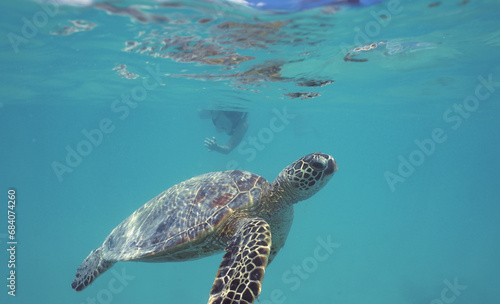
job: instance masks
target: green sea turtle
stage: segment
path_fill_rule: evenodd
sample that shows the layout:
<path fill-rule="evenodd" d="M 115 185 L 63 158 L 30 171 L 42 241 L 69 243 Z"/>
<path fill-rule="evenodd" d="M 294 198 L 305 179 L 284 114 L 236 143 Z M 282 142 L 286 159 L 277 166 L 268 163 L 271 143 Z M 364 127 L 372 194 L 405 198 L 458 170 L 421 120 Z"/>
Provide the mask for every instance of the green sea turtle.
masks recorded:
<path fill-rule="evenodd" d="M 218 253 L 225 249 L 226 252 L 215 278 L 208 303 L 233 303 L 253 303 L 260 292 L 265 269 L 285 243 L 293 218 L 293 205 L 312 196 L 325 186 L 337 169 L 336 161 L 329 155 L 322 153 L 314 153 L 305 156 L 283 169 L 274 182 L 270 183 L 260 176 L 249 172 L 236 170 L 208 173 L 190 179 L 173 186 L 152 199 L 137 210 L 114 229 L 99 248 L 93 250 L 78 269 L 71 287 L 77 291 L 82 290 L 118 261 L 160 262 L 190 260 L 208 256 Z"/>

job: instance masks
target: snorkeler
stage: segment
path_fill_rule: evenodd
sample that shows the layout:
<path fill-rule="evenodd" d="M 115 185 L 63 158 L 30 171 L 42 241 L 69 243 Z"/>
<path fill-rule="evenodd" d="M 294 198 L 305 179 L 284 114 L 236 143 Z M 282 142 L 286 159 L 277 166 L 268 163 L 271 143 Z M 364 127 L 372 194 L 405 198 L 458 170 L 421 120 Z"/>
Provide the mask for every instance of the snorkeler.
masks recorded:
<path fill-rule="evenodd" d="M 211 117 L 213 123 L 219 133 L 224 132 L 231 137 L 225 146 L 218 145 L 215 137 L 204 139 L 204 145 L 211 151 L 216 151 L 225 154 L 227 154 L 233 150 L 242 140 L 248 128 L 247 112 L 227 111 L 206 111 L 202 118 L 208 118 L 207 116 Z"/>

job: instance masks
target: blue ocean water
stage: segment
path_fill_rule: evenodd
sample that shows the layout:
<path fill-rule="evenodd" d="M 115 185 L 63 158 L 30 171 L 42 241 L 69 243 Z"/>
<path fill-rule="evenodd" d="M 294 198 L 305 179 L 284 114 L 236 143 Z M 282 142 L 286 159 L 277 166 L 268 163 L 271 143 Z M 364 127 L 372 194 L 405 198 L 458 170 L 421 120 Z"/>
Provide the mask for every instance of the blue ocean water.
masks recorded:
<path fill-rule="evenodd" d="M 498 1 L 387 1 L 369 6 L 326 5 L 303 11 L 265 10 L 233 3 L 198 1 L 157 2 L 134 1 L 83 3 L 75 6 L 30 1 L 2 2 L 0 119 L 2 215 L 0 259 L 3 282 L 1 303 L 206 303 L 222 254 L 190 262 L 156 264 L 119 262 L 84 291 L 77 293 L 70 286 L 79 264 L 119 223 L 148 200 L 174 184 L 203 173 L 238 168 L 256 173 L 272 181 L 285 166 L 315 150 L 333 155 L 340 168 L 328 185 L 312 198 L 296 205 L 294 222 L 285 247 L 267 269 L 259 303 L 499 303 L 500 240 L 500 140 L 500 30 Z M 229 138 L 217 132 L 210 120 L 201 120 L 198 114 L 200 109 L 248 111 L 249 128 L 240 146 L 227 155 L 210 152 L 202 145 L 205 138 L 215 136 L 221 144 Z M 10 241 L 8 213 L 15 211 L 15 235 Z M 8 208 L 8 190 L 15 190 L 16 204 L 14 211 Z M 10 294 L 9 270 L 15 270 L 15 297 Z M 6 250 L 15 246 L 15 255 Z"/>

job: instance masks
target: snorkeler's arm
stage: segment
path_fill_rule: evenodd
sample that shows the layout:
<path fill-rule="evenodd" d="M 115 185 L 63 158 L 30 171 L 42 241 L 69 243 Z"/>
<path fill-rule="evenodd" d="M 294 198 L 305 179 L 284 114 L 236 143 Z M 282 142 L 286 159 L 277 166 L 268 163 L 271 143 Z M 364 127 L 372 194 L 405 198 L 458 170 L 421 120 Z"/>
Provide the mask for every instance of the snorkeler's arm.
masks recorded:
<path fill-rule="evenodd" d="M 229 140 L 227 144 L 223 146 L 217 144 L 215 137 L 211 138 L 213 139 L 207 138 L 205 140 L 205 145 L 208 149 L 212 151 L 216 151 L 223 154 L 227 154 L 232 151 L 235 147 L 239 145 L 245 135 L 248 128 L 248 123 L 246 118 L 236 128 L 232 136 Z"/>
<path fill-rule="evenodd" d="M 240 144 L 246 133 L 248 128 L 248 122 L 246 118 L 236 127 L 232 136 L 229 140 L 227 144 L 223 148 L 228 151 L 224 153 L 228 153 L 231 152 L 234 148 Z"/>

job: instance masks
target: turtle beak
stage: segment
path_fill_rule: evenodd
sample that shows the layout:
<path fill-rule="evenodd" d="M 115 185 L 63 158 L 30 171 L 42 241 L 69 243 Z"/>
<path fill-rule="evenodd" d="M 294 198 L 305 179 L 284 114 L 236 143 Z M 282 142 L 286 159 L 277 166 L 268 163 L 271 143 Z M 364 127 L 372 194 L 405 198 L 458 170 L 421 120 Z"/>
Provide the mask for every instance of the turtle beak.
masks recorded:
<path fill-rule="evenodd" d="M 325 172 L 324 170 L 325 175 L 329 175 L 335 173 L 338 169 L 338 167 L 333 157 L 329 155 L 324 153 L 319 152 L 314 155 L 318 158 L 317 161 L 321 162 L 325 168 Z"/>
<path fill-rule="evenodd" d="M 325 174 L 331 174 L 335 173 L 338 169 L 338 167 L 336 161 L 330 155 L 328 162 L 328 166 L 325 172 Z"/>

